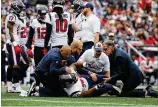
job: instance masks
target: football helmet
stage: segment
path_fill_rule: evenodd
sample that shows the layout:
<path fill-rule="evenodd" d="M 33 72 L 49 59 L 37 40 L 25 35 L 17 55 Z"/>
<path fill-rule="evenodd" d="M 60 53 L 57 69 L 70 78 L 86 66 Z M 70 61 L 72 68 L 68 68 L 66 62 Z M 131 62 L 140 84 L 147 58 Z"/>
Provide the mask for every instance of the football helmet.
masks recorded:
<path fill-rule="evenodd" d="M 74 12 L 81 13 L 81 11 L 84 7 L 84 5 L 82 1 L 83 0 L 74 0 L 73 3 L 73 5 L 71 6 L 74 10 Z"/>
<path fill-rule="evenodd" d="M 63 88 L 66 88 L 71 86 L 77 82 L 78 78 L 76 73 L 68 73 L 60 75 L 59 74 L 59 79 L 61 84 Z"/>
<path fill-rule="evenodd" d="M 20 14 L 24 9 L 25 11 L 25 6 L 23 2 L 20 0 L 15 0 L 11 2 L 11 10 L 16 14 Z"/>
<path fill-rule="evenodd" d="M 53 3 L 53 9 L 55 7 L 59 7 L 63 8 L 65 3 L 65 0 L 54 0 Z"/>
<path fill-rule="evenodd" d="M 37 13 L 37 19 L 43 21 L 44 21 L 46 17 L 46 13 L 48 12 L 48 8 L 44 5 L 42 5 L 38 8 Z"/>

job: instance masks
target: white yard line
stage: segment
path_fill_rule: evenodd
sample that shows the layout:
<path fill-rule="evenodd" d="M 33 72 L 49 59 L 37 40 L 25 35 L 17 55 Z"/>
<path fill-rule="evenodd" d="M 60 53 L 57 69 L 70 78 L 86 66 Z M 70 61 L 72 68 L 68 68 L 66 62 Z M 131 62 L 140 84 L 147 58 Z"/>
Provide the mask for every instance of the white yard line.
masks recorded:
<path fill-rule="evenodd" d="M 26 99 L 0 99 L 3 101 L 22 101 L 35 102 L 42 102 L 55 103 L 60 103 L 71 104 L 69 103 L 73 104 L 71 103 L 76 104 L 90 104 L 103 105 L 112 105 L 125 106 L 142 106 L 139 104 L 134 104 L 120 103 L 122 104 L 118 103 L 106 103 L 92 102 L 88 102 L 74 101 L 76 102 L 72 101 L 73 102 L 65 101 L 60 101 L 46 100 L 36 100 L 30 99 L 32 100 Z M 148 106 L 150 105 L 146 105 L 144 106 Z"/>

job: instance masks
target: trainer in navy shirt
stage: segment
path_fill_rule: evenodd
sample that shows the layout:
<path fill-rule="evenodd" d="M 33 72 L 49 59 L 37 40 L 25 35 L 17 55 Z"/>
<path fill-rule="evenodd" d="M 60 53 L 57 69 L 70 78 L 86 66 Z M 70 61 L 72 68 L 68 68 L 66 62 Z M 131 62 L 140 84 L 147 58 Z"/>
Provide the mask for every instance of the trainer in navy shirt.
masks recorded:
<path fill-rule="evenodd" d="M 39 63 L 37 67 L 38 71 L 43 72 L 48 72 L 50 71 L 51 73 L 58 74 L 58 75 L 62 74 L 66 72 L 66 66 L 70 66 L 71 64 L 75 62 L 75 60 L 74 56 L 70 55 L 71 51 L 71 49 L 69 46 L 65 46 L 70 48 L 68 49 L 64 49 L 65 47 L 64 45 L 61 49 L 57 48 L 53 48 L 50 50 L 49 51 L 42 59 Z"/>

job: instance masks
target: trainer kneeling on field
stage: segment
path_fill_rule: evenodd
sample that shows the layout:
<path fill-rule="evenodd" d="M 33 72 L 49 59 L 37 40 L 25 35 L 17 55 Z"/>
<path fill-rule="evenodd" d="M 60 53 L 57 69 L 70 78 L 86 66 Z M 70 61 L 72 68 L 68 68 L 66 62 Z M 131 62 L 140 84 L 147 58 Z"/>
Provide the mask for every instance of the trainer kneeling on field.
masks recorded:
<path fill-rule="evenodd" d="M 61 48 L 62 49 L 56 48 L 52 48 L 42 59 L 39 63 L 35 72 L 36 74 L 36 78 L 35 76 L 36 82 L 36 86 L 39 86 L 40 82 L 41 83 L 43 84 L 45 88 L 47 88 L 51 90 L 51 96 L 61 96 L 62 93 L 63 95 L 63 91 L 60 85 L 59 80 L 59 75 L 66 73 L 69 73 L 71 71 L 69 67 L 68 66 L 75 62 L 75 61 L 74 57 L 70 55 L 71 53 L 71 47 L 67 45 L 66 45 Z M 33 83 L 29 90 L 28 95 L 29 96 L 31 96 L 31 92 L 34 84 Z"/>
<path fill-rule="evenodd" d="M 133 97 L 145 97 L 145 95 L 151 96 L 154 97 L 158 97 L 158 93 L 157 92 L 153 90 L 151 86 L 147 86 L 146 90 L 142 89 L 134 89 L 141 84 L 143 79 L 143 75 L 140 69 L 139 68 L 133 61 L 128 54 L 121 49 L 115 47 L 115 45 L 113 41 L 108 41 L 103 44 L 103 49 L 106 54 L 107 55 L 109 56 L 110 64 L 110 68 L 111 78 L 109 82 L 114 85 L 114 83 L 115 85 L 117 80 L 121 80 L 124 83 L 121 95 L 119 96 L 126 97 L 124 96 Z"/>

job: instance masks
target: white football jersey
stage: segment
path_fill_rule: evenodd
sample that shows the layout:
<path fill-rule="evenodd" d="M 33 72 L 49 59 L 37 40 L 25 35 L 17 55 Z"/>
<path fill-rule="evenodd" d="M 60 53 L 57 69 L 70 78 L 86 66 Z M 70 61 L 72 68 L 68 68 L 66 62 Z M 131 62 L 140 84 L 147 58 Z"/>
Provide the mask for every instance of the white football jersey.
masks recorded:
<path fill-rule="evenodd" d="M 34 36 L 35 42 L 34 40 L 34 45 L 40 47 L 44 47 L 44 38 L 46 34 L 46 23 L 43 24 L 39 23 L 40 22 L 36 19 L 33 19 L 30 25 L 34 30 L 35 32 L 34 31 Z"/>
<path fill-rule="evenodd" d="M 68 43 L 68 37 L 67 33 L 68 31 L 68 27 L 70 23 L 70 13 L 66 12 L 63 13 L 63 23 L 60 23 L 60 21 L 57 14 L 55 13 L 57 12 L 53 12 L 49 14 L 51 14 L 51 22 L 53 29 L 52 27 L 51 40 L 51 46 L 52 46 L 67 45 Z"/>
<path fill-rule="evenodd" d="M 79 92 L 81 94 L 82 91 L 87 91 L 89 86 L 87 80 L 85 78 L 81 77 L 78 76 L 78 79 L 76 83 L 69 87 L 65 88 L 64 89 L 66 93 L 70 96 L 73 94 L 71 93 Z M 76 71 L 73 70 L 73 68 L 71 68 L 71 73 L 76 73 L 77 75 Z"/>
<path fill-rule="evenodd" d="M 22 20 L 19 20 L 20 25 L 18 31 L 19 36 L 20 34 L 21 42 L 20 40 L 21 43 L 19 44 L 24 45 L 25 45 L 27 41 L 28 37 L 28 30 L 26 24 L 27 22 L 24 18 L 22 22 Z"/>
<path fill-rule="evenodd" d="M 19 31 L 20 23 L 19 19 L 16 14 L 12 13 L 11 13 L 9 14 L 8 14 L 5 20 L 5 27 L 6 35 L 7 43 L 10 42 L 11 37 L 10 39 L 10 37 L 9 30 L 7 26 L 8 22 L 12 22 L 15 23 L 13 27 L 13 36 L 16 43 L 18 44 L 22 43 L 19 41 L 21 41 L 20 36 L 18 32 Z"/>

